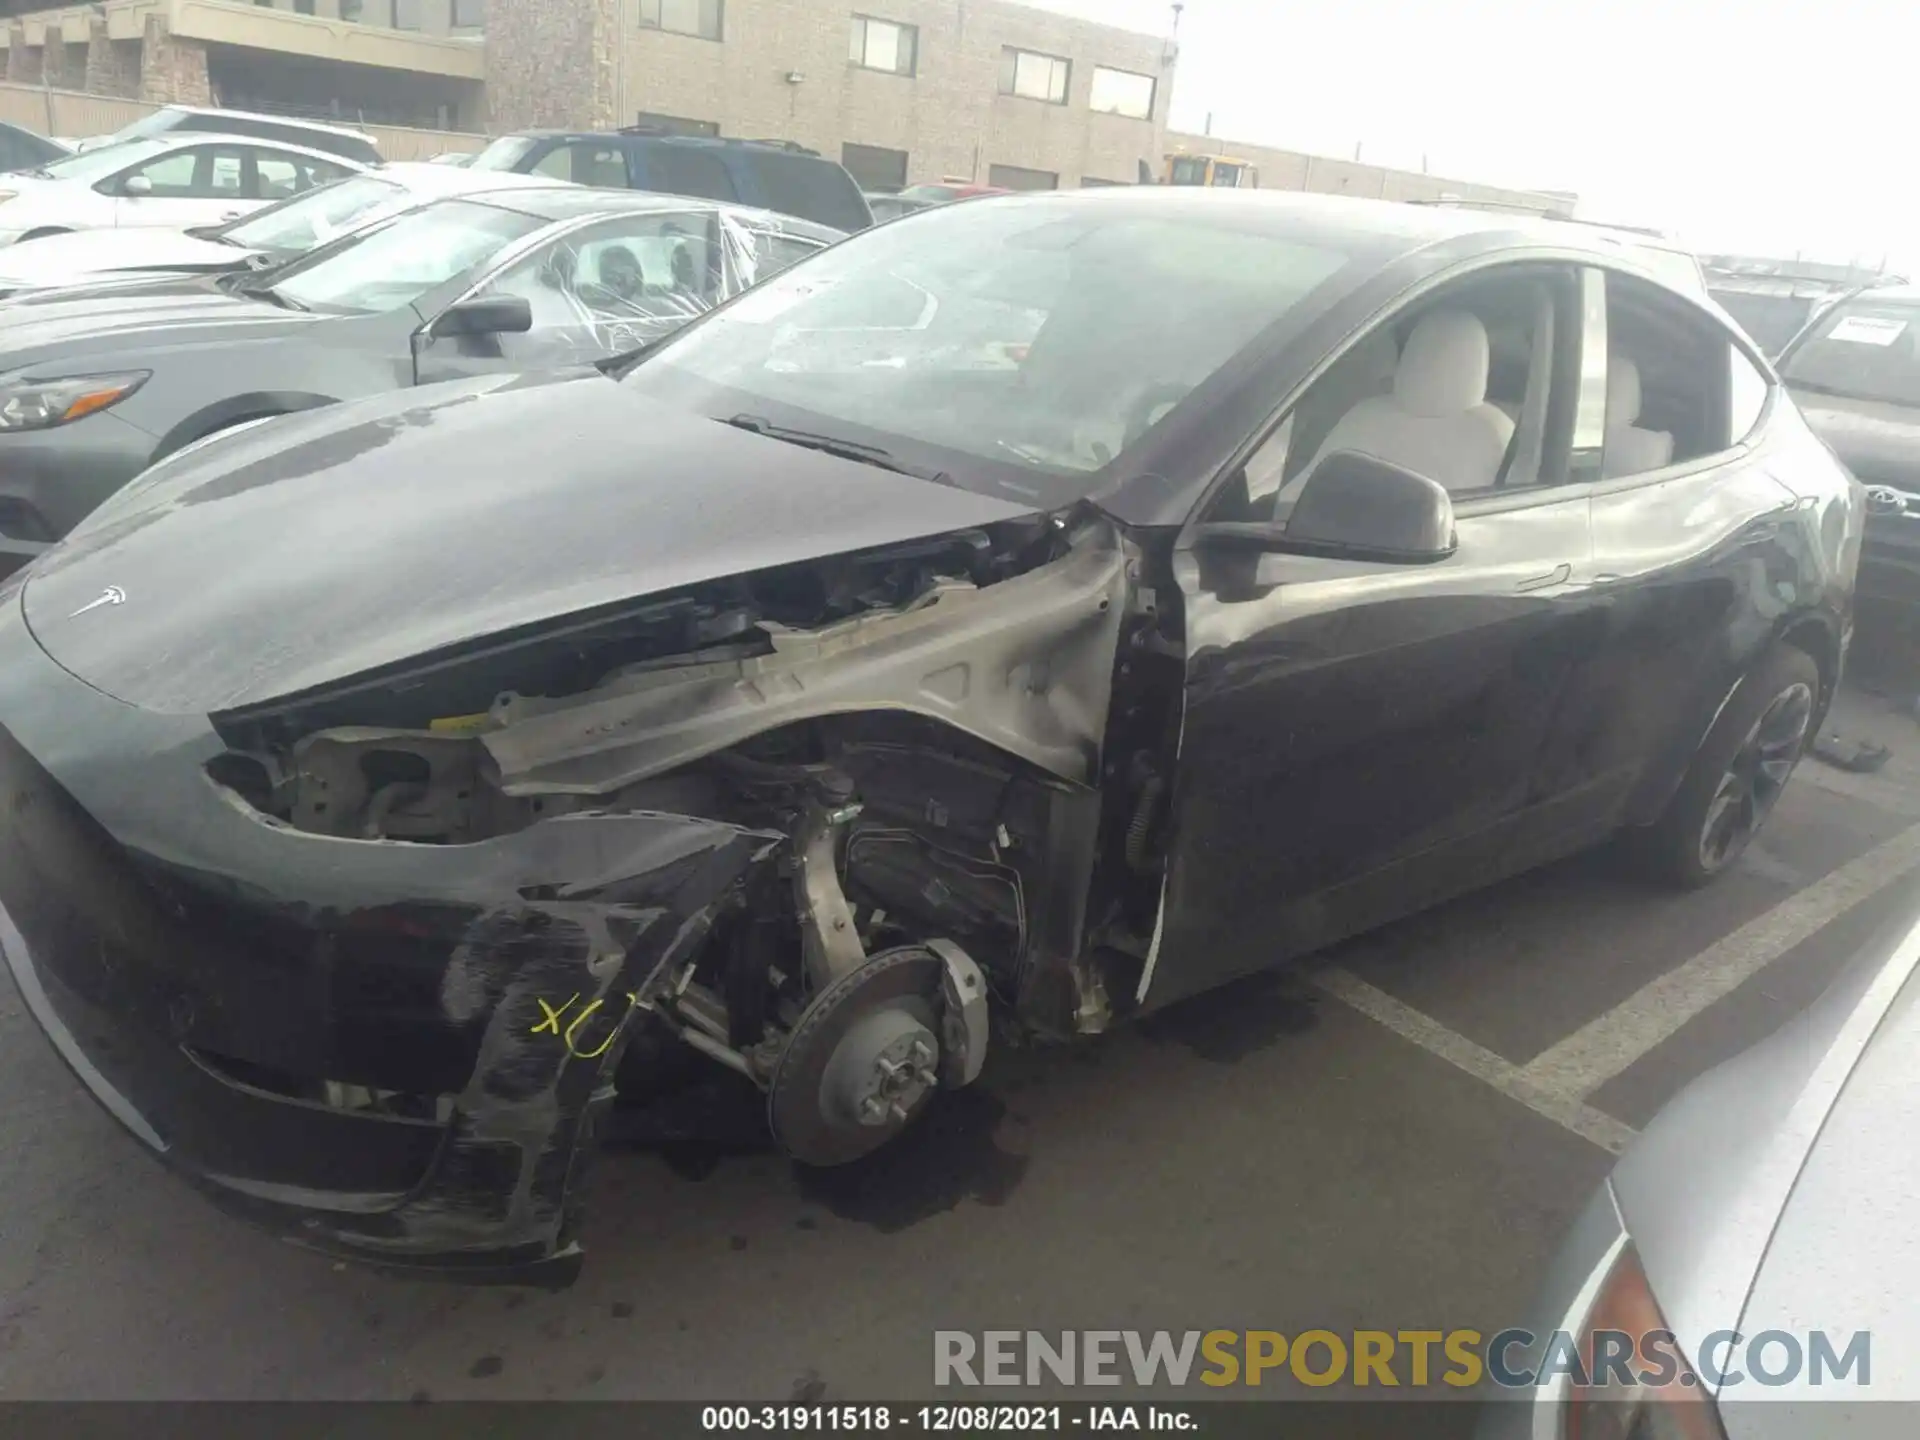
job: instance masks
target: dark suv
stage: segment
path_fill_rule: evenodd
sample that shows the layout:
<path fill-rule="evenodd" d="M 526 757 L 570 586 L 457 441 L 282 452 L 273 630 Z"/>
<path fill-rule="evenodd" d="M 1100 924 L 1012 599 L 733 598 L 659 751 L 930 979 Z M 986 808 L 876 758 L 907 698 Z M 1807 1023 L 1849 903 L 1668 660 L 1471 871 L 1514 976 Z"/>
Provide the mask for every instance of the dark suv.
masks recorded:
<path fill-rule="evenodd" d="M 853 177 L 838 164 L 791 142 L 733 140 L 675 134 L 638 126 L 616 133 L 529 131 L 498 138 L 471 161 L 471 169 L 540 174 L 600 188 L 631 188 L 739 203 L 812 221 L 847 233 L 872 226 L 873 214 Z"/>

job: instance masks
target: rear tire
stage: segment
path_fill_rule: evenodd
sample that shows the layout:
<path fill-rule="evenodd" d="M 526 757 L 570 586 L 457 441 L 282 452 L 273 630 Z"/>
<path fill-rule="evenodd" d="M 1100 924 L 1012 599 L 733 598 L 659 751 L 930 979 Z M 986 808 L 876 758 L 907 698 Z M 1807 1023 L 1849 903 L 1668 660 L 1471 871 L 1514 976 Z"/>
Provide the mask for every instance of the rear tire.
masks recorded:
<path fill-rule="evenodd" d="M 1654 877 L 1684 888 L 1700 887 L 1734 865 L 1765 822 L 1813 736 L 1813 720 L 1820 688 L 1820 672 L 1812 655 L 1782 643 L 1766 654 L 1745 676 L 1708 733 L 1665 813 L 1653 826 L 1630 837 Z"/>

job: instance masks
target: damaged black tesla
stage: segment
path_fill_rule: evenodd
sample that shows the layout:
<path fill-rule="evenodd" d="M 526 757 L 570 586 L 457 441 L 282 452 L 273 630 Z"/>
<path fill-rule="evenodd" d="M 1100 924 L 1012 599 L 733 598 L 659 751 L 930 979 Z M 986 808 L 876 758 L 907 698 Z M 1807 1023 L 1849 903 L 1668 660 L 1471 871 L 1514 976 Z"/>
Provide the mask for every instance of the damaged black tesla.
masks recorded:
<path fill-rule="evenodd" d="M 0 594 L 0 945 L 32 1011 L 69 1064 L 130 1131 L 221 1200 L 311 1246 L 384 1265 L 487 1278 L 564 1279 L 578 1264 L 583 1183 L 610 1103 L 651 1083 L 647 1055 L 696 1051 L 763 1089 L 772 1136 L 799 1163 L 834 1166 L 882 1147 L 1005 1043 L 1080 1037 L 1622 831 L 1670 879 L 1697 884 L 1734 863 L 1765 818 L 1832 695 L 1846 647 L 1862 498 L 1745 341 L 1708 309 L 1568 228 L 1458 212 L 1288 195 L 1116 190 L 989 200 L 915 215 L 830 248 L 623 365 L 452 383 L 297 415 L 194 446 L 147 473 Z"/>

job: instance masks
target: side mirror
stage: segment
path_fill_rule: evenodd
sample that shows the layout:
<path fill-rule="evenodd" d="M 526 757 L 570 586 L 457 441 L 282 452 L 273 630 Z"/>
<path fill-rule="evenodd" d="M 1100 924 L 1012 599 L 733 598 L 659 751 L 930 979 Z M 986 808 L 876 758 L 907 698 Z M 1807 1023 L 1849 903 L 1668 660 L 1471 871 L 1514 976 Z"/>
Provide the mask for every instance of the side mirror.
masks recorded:
<path fill-rule="evenodd" d="M 133 174 L 122 183 L 122 193 L 126 196 L 136 198 L 150 196 L 153 190 L 153 183 L 146 174 Z"/>
<path fill-rule="evenodd" d="M 428 333 L 434 337 L 455 336 L 474 336 L 527 333 L 534 326 L 531 303 L 523 297 L 511 296 L 472 297 L 451 306 L 440 314 L 429 326 Z"/>
<path fill-rule="evenodd" d="M 1284 524 L 1223 524 L 1206 526 L 1201 534 L 1217 539 L 1250 542 L 1265 549 L 1392 563 L 1431 563 L 1449 558 L 1456 550 L 1455 523 L 1449 492 L 1436 481 L 1385 461 L 1356 452 L 1341 450 L 1323 458 L 1310 474 Z"/>

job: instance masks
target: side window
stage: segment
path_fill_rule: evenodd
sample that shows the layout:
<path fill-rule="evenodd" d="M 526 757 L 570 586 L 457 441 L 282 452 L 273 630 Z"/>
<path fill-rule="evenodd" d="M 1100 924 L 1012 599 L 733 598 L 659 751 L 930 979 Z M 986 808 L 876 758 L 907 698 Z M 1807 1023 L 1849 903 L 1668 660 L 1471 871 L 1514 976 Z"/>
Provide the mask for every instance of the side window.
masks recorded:
<path fill-rule="evenodd" d="M 618 189 L 631 188 L 625 152 L 617 145 L 587 142 L 578 142 L 556 148 L 541 159 L 534 167 L 535 173 L 594 187 Z"/>
<path fill-rule="evenodd" d="M 207 152 L 207 189 L 211 196 L 223 199 L 244 198 L 248 193 L 245 172 L 246 153 L 236 149 L 224 149 Z"/>
<path fill-rule="evenodd" d="M 256 153 L 258 188 L 257 198 L 276 201 L 343 177 L 348 172 L 341 166 L 309 157 L 262 149 Z"/>
<path fill-rule="evenodd" d="M 240 153 L 232 148 L 204 146 L 175 151 L 122 173 L 115 181 L 116 190 L 123 191 L 127 182 L 137 176 L 145 179 L 151 187 L 147 196 L 164 199 L 215 198 L 241 195 L 243 173 Z"/>
<path fill-rule="evenodd" d="M 1456 496 L 1554 483 L 1562 477 L 1567 404 L 1557 398 L 1570 393 L 1578 297 L 1574 273 L 1564 267 L 1508 265 L 1454 283 L 1380 322 L 1349 345 L 1270 432 L 1212 505 L 1208 519 L 1284 522 L 1316 468 L 1328 456 L 1344 451 L 1364 454 L 1436 480 Z"/>
<path fill-rule="evenodd" d="M 678 327 L 716 302 L 717 276 L 713 217 L 698 213 L 646 212 L 595 223 L 536 249 L 489 282 L 482 294 L 524 298 L 533 310 L 533 327 L 527 334 L 498 336 L 503 356 L 517 365 L 561 365 L 582 362 L 632 349 Z"/>
<path fill-rule="evenodd" d="M 1743 439 L 1757 421 L 1766 396 L 1767 380 L 1744 359 L 1723 324 L 1659 287 L 1611 271 L 1606 274 L 1607 375 L 1603 475 L 1609 479 L 1632 477 L 1718 453 Z"/>
<path fill-rule="evenodd" d="M 647 147 L 644 157 L 648 189 L 673 194 L 730 201 L 738 199 L 732 179 L 723 160 L 715 153 L 689 145 L 660 144 Z"/>
<path fill-rule="evenodd" d="M 755 284 L 824 248 L 817 242 L 771 231 L 750 231 Z"/>

